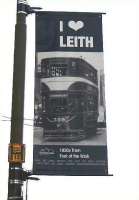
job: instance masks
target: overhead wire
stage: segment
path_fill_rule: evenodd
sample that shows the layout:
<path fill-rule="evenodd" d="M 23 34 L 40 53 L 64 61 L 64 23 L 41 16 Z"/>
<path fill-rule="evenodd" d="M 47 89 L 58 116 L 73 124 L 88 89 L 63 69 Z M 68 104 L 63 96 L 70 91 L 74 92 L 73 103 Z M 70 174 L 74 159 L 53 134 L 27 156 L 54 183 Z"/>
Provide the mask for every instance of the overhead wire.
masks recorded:
<path fill-rule="evenodd" d="M 0 119 L 0 121 L 5 122 L 10 122 L 11 121 L 11 117 L 5 115 L 1 113 L 0 112 L 0 117 L 5 118 L 7 119 Z M 34 121 L 34 119 L 29 118 L 25 118 L 22 120 L 29 121 Z M 33 125 L 25 123 L 24 124 L 25 126 L 29 126 L 33 127 Z"/>

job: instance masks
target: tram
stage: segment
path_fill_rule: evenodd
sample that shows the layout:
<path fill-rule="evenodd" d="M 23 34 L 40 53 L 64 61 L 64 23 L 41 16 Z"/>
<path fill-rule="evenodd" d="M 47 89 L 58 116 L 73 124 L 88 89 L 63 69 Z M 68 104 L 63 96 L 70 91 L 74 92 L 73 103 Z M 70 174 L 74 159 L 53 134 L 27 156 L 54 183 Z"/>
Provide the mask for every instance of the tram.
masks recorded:
<path fill-rule="evenodd" d="M 81 58 L 63 57 L 59 57 L 55 58 L 47 58 L 41 60 L 40 87 L 41 85 L 41 112 L 40 117 L 41 121 L 41 125 L 43 128 L 43 135 L 46 140 L 53 141 L 62 141 L 60 140 L 69 141 L 76 141 L 81 140 L 89 136 L 90 133 L 95 135 L 96 130 L 98 115 L 98 81 L 97 70 L 87 62 Z"/>

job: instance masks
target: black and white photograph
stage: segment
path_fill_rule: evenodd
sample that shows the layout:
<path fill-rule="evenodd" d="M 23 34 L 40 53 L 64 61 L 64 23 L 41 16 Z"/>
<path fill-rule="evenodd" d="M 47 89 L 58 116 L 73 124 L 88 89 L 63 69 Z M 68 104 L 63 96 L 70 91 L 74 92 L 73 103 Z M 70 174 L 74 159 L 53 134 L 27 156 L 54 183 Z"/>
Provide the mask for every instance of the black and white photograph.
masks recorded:
<path fill-rule="evenodd" d="M 35 110 L 34 139 L 34 144 L 42 145 L 47 144 L 47 145 L 56 144 L 65 145 L 69 144 L 76 145 L 106 145 L 106 116 L 105 99 L 104 78 L 103 52 L 45 52 L 41 52 L 37 54 L 36 62 L 37 61 L 35 73 L 36 76 L 35 81 Z"/>

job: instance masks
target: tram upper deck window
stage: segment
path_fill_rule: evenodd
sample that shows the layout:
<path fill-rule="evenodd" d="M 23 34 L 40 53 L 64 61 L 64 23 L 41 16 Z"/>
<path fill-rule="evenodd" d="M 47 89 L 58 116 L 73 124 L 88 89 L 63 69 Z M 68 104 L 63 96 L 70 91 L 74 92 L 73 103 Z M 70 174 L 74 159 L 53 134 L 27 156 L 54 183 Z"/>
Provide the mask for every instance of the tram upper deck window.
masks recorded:
<path fill-rule="evenodd" d="M 57 77 L 66 76 L 67 74 L 67 65 L 65 64 L 49 64 L 51 65 L 47 66 L 46 73 L 47 77 Z"/>

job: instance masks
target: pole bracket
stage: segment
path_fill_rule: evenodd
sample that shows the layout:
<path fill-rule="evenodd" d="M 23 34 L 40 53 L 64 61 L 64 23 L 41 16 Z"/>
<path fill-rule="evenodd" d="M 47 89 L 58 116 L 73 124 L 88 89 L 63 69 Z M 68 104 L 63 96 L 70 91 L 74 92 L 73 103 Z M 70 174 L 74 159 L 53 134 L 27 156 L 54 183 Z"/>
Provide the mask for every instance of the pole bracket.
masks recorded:
<path fill-rule="evenodd" d="M 25 13 L 26 15 L 30 14 L 35 13 L 38 11 L 36 10 L 40 10 L 43 8 L 39 7 L 32 7 L 28 4 L 26 0 L 18 0 L 17 3 L 17 13 Z"/>
<path fill-rule="evenodd" d="M 28 170 L 23 170 L 23 174 L 22 179 L 23 181 L 30 180 L 38 181 L 41 180 L 37 177 L 33 177 L 32 175 L 33 175 L 32 171 Z"/>

